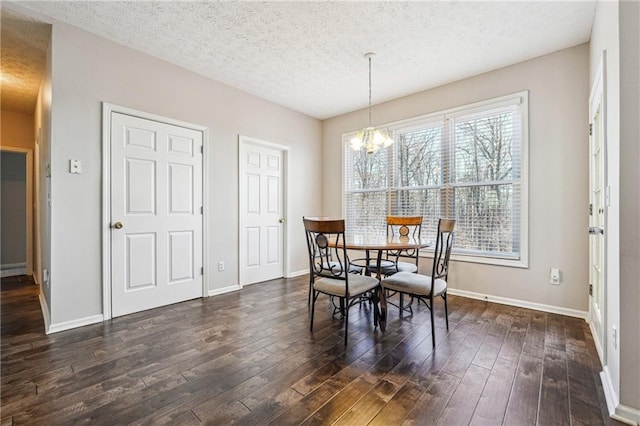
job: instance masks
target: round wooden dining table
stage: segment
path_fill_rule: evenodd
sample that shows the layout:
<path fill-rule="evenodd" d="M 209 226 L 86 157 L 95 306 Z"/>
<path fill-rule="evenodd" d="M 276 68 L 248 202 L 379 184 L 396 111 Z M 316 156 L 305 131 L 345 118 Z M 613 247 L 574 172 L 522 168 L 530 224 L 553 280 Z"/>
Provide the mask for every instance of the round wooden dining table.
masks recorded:
<path fill-rule="evenodd" d="M 377 269 L 376 273 L 378 281 L 381 281 L 381 270 L 383 266 L 383 253 L 387 251 L 394 251 L 415 249 L 428 247 L 432 244 L 426 239 L 422 238 L 418 239 L 413 237 L 396 235 L 392 236 L 382 233 L 346 233 L 344 240 L 337 241 L 337 247 L 344 247 L 350 250 L 358 250 L 365 251 L 365 258 L 352 260 L 365 262 L 361 266 L 365 267 L 365 271 L 369 271 L 370 262 L 374 259 L 369 255 L 372 251 L 376 252 L 376 261 Z M 384 291 L 380 291 L 380 317 L 379 319 L 381 331 L 385 331 L 386 325 L 386 298 Z"/>

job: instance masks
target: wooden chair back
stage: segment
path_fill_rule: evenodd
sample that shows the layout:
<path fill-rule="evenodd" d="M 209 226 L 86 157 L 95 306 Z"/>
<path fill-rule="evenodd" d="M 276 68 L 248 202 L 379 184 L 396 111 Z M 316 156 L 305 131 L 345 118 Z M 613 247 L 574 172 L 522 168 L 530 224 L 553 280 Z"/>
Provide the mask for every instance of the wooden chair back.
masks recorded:
<path fill-rule="evenodd" d="M 438 222 L 438 228 L 434 253 L 432 275 L 432 279 L 443 279 L 446 281 L 448 277 L 449 261 L 454 239 L 454 234 L 455 220 L 451 219 L 444 219 L 440 218 Z"/>
<path fill-rule="evenodd" d="M 347 280 L 347 271 L 349 271 L 349 263 L 345 246 L 338 247 L 339 243 L 344 243 L 345 222 L 342 219 L 338 220 L 327 220 L 319 219 L 303 218 L 308 249 L 310 273 L 314 276 L 320 276 L 333 278 Z"/>
<path fill-rule="evenodd" d="M 423 217 L 421 216 L 387 216 L 387 236 L 412 237 L 420 240 Z M 391 251 L 388 252 L 388 257 L 395 257 L 396 263 L 400 257 L 413 259 L 417 268 L 419 256 L 419 248 L 414 249 Z"/>

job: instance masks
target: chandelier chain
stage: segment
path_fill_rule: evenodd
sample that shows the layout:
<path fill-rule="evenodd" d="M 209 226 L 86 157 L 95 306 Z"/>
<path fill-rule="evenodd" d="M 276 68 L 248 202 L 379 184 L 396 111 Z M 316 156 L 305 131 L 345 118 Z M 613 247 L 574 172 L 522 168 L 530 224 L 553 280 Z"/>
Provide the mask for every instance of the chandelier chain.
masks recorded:
<path fill-rule="evenodd" d="M 368 112 L 369 120 L 368 127 L 366 127 L 357 132 L 355 136 L 351 140 L 351 148 L 358 151 L 364 148 L 367 154 L 372 154 L 383 148 L 390 146 L 394 141 L 387 129 L 377 129 L 373 127 L 372 120 L 372 57 L 375 55 L 372 51 L 364 55 L 368 60 L 368 88 L 369 92 L 368 105 Z"/>
<path fill-rule="evenodd" d="M 369 72 L 369 101 L 368 99 L 369 106 L 368 110 L 369 120 L 369 127 L 372 127 L 372 88 L 371 63 L 372 59 L 370 55 L 368 58 Z"/>

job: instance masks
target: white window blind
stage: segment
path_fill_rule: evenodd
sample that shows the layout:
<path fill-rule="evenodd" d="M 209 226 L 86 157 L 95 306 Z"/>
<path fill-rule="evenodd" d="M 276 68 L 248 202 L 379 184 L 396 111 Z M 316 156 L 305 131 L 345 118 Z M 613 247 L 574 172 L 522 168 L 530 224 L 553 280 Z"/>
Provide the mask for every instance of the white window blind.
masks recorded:
<path fill-rule="evenodd" d="M 459 255 L 480 258 L 512 260 L 526 263 L 526 182 L 523 178 L 523 172 L 526 168 L 526 92 L 464 107 L 400 123 L 390 124 L 396 143 L 373 154 L 351 150 L 348 143 L 344 143 L 344 208 L 348 232 L 385 232 L 387 215 L 423 215 L 423 237 L 435 238 L 438 219 L 444 217 L 457 219 L 454 253 Z M 343 135 L 347 141 L 351 135 Z"/>

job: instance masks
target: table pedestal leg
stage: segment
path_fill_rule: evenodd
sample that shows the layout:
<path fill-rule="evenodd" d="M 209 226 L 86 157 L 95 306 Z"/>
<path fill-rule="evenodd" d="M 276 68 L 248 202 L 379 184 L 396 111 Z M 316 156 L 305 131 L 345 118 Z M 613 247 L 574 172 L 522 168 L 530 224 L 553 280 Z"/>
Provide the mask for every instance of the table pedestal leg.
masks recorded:
<path fill-rule="evenodd" d="M 381 331 L 385 331 L 386 327 L 386 313 L 387 309 L 386 300 L 386 295 L 384 289 L 380 288 L 379 292 L 380 294 L 379 301 L 380 299 L 380 316 L 379 320 L 380 326 Z M 382 250 L 378 250 L 377 259 L 377 278 L 380 283 L 381 281 Z"/>

